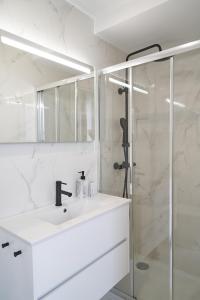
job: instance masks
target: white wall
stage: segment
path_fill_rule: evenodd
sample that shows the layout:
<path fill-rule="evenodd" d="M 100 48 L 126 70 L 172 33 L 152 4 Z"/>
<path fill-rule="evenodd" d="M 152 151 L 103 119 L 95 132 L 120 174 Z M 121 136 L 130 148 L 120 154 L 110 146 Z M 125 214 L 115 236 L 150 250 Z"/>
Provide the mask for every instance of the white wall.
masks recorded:
<path fill-rule="evenodd" d="M 0 145 L 0 217 L 5 217 L 25 211 L 51 203 L 55 202 L 55 180 L 62 180 L 68 183 L 68 190 L 74 192 L 75 188 L 76 172 L 83 169 L 86 170 L 89 178 L 97 181 L 97 148 L 95 143 L 88 144 L 34 144 Z M 72 7 L 63 0 L 5 0 L 0 0 L 0 28 L 11 32 L 55 50 L 66 54 L 99 68 L 117 63 L 124 60 L 124 54 L 103 41 L 93 34 L 93 23 L 89 18 Z"/>

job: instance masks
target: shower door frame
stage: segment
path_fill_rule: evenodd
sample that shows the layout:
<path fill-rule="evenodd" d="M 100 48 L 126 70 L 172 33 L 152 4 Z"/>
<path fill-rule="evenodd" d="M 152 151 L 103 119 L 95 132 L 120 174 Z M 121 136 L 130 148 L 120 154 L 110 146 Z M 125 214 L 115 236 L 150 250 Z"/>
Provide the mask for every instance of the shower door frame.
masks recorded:
<path fill-rule="evenodd" d="M 130 86 L 132 86 L 133 81 L 133 77 L 134 67 L 162 59 L 169 58 L 170 64 L 170 97 L 169 120 L 169 300 L 174 300 L 174 277 L 173 273 L 174 267 L 174 250 L 173 248 L 174 244 L 173 229 L 174 225 L 173 214 L 174 211 L 173 206 L 173 166 L 174 144 L 174 79 L 174 57 L 177 55 L 189 52 L 196 49 L 200 49 L 200 40 L 195 41 L 180 45 L 172 48 L 148 55 L 135 59 L 122 63 L 108 67 L 98 71 L 98 77 L 122 70 L 128 69 L 129 73 L 129 78 Z M 134 112 L 132 113 L 132 107 L 133 93 L 132 89 L 129 89 L 129 132 L 130 150 L 129 157 L 131 168 L 131 174 L 133 174 L 133 169 L 132 165 L 133 159 L 133 155 L 131 150 L 132 144 L 133 128 L 133 124 Z M 132 274 L 133 286 L 134 290 L 134 274 Z M 134 243 L 134 237 L 133 235 L 131 243 Z M 133 269 L 131 272 L 133 273 Z M 132 184 L 133 187 L 133 181 Z"/>

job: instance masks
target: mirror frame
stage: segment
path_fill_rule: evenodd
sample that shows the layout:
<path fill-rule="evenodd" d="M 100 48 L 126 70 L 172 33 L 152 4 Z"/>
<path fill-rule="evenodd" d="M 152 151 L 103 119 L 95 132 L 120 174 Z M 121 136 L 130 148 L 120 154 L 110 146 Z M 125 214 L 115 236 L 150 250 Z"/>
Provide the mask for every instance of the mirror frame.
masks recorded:
<path fill-rule="evenodd" d="M 78 140 L 77 131 L 78 124 L 77 115 L 77 109 L 76 111 L 78 100 L 78 82 L 89 79 L 94 79 L 93 87 L 94 93 L 94 114 L 96 117 L 96 94 L 95 90 L 96 82 L 96 74 L 94 73 L 88 74 L 90 75 L 85 74 L 76 76 L 62 80 L 47 84 L 36 89 L 37 105 L 39 108 L 37 111 L 37 125 L 39 126 L 37 129 L 37 136 L 38 142 L 35 143 L 89 143 L 94 141 L 95 140 L 96 132 L 95 127 L 96 129 L 96 122 L 94 117 L 94 139 L 90 141 L 80 141 Z M 75 85 L 75 139 L 76 140 L 67 142 L 68 141 L 62 141 L 58 140 L 58 128 L 56 128 L 56 141 L 54 142 L 45 142 L 44 139 L 43 118 L 44 118 L 40 108 L 41 106 L 41 93 L 46 90 L 53 89 L 55 89 L 61 86 L 63 86 L 72 83 L 76 84 Z"/>

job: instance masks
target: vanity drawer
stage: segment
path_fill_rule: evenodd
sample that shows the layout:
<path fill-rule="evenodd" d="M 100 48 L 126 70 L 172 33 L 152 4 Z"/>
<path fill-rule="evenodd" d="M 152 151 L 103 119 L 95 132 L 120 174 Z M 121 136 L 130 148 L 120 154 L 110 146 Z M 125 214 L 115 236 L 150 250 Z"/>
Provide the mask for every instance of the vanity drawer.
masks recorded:
<path fill-rule="evenodd" d="M 102 298 L 106 293 L 124 277 L 128 274 L 129 270 L 129 248 L 128 241 L 124 241 L 124 242 L 115 248 L 78 274 L 45 296 L 39 299 L 44 300 L 63 300 L 70 299 L 81 300 L 85 299 L 90 300 L 98 300 Z"/>
<path fill-rule="evenodd" d="M 5 231 L 0 228 L 0 299 L 5 300 L 12 300 L 16 299 L 25 300 L 34 300 L 33 285 L 32 257 L 32 253 L 31 248 L 28 244 L 19 239 L 15 236 Z"/>
<path fill-rule="evenodd" d="M 129 240 L 129 205 L 125 205 L 113 210 L 88 221 L 72 228 L 34 246 L 33 251 L 33 261 L 34 279 L 36 295 L 40 298 L 44 295 L 72 277 L 73 275 L 78 274 L 78 272 L 115 247 L 124 240 Z M 127 254 L 125 258 L 129 257 Z M 117 262 L 115 267 L 117 269 Z"/>

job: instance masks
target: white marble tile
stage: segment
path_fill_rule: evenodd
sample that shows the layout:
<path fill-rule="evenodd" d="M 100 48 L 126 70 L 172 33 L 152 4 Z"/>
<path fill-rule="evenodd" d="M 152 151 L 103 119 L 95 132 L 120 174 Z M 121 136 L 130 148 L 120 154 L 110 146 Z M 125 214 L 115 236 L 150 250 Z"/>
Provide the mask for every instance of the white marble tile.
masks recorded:
<path fill-rule="evenodd" d="M 71 56 L 86 63 L 93 65 L 99 68 L 117 63 L 120 61 L 124 60 L 125 55 L 114 47 L 100 39 L 98 36 L 94 35 L 94 25 L 92 20 L 69 4 L 64 0 L 28 0 L 30 1 L 18 0 L 13 1 L 11 0 L 2 0 L 0 3 L 0 28 L 22 36 L 33 41 L 50 48 Z"/>
<path fill-rule="evenodd" d="M 44 206 L 55 201 L 55 180 L 61 180 L 68 183 L 67 189 L 75 194 L 75 182 L 79 175 L 77 172 L 81 170 L 86 170 L 86 174 L 89 180 L 94 180 L 97 184 L 97 153 L 94 148 L 94 143 L 89 144 L 57 144 L 35 145 L 28 144 L 26 145 L 0 145 L 0 162 L 1 166 L 0 171 L 1 208 L 0 212 L 2 217 L 26 211 L 38 207 Z"/>

